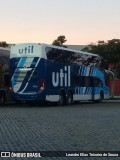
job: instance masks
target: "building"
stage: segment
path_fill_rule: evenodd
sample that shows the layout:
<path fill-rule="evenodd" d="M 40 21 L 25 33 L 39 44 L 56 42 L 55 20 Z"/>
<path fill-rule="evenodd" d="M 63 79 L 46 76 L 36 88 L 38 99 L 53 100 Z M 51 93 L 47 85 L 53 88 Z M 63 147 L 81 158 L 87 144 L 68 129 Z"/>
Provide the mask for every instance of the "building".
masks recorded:
<path fill-rule="evenodd" d="M 66 45 L 67 47 L 68 48 L 76 50 L 80 50 L 79 51 L 88 46 L 86 45 Z"/>

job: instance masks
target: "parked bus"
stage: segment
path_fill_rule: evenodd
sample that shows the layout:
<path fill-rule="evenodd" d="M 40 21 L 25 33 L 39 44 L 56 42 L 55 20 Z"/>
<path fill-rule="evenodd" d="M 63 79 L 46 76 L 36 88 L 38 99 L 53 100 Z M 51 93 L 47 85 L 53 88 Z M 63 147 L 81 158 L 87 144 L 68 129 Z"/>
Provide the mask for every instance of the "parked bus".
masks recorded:
<path fill-rule="evenodd" d="M 5 48 L 0 47 L 0 105 L 3 105 L 4 103 L 4 102 L 12 100 L 10 98 L 10 89 L 9 91 L 10 83 L 10 79 L 9 66 L 9 62 L 10 50 Z"/>
<path fill-rule="evenodd" d="M 19 44 L 11 46 L 10 59 L 10 64 L 12 88 L 12 95 L 15 101 L 21 101 L 34 102 L 41 101 L 58 102 L 62 105 L 66 103 L 70 104 L 74 101 L 88 100 L 97 101 L 101 102 L 104 99 L 108 99 L 110 90 L 109 89 L 107 81 L 107 74 L 101 67 L 101 57 L 98 55 L 70 49 L 67 48 L 44 44 L 25 43 L 23 44 Z"/>

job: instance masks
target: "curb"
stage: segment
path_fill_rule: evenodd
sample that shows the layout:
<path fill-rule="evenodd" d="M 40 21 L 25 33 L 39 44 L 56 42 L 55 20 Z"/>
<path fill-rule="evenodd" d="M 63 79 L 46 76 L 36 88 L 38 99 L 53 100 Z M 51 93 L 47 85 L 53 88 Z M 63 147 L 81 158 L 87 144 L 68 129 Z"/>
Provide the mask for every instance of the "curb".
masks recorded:
<path fill-rule="evenodd" d="M 108 103 L 106 102 L 115 103 L 120 103 L 120 100 L 103 100 L 103 102 Z"/>

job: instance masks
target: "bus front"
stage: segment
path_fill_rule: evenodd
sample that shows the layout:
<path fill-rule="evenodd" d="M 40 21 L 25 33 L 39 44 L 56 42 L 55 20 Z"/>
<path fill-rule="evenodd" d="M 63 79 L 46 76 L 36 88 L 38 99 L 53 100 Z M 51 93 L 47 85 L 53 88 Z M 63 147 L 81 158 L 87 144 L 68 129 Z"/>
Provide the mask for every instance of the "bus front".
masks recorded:
<path fill-rule="evenodd" d="M 45 61 L 46 57 L 43 56 L 42 47 L 40 44 L 28 43 L 24 44 L 20 44 L 14 45 L 11 47 L 10 56 L 10 62 L 11 80 L 11 92 L 12 96 L 15 101 L 35 101 L 40 100 L 38 101 L 44 100 L 45 96 L 44 91 L 44 79 Z"/>

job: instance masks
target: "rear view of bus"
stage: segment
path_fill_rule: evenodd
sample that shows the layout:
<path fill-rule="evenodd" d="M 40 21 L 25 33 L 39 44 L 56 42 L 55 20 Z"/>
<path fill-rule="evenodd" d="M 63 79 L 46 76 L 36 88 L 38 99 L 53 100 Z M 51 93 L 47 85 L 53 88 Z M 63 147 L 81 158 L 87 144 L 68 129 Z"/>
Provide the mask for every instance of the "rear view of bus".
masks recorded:
<path fill-rule="evenodd" d="M 10 68 L 11 74 L 12 96 L 15 101 L 24 100 L 29 101 L 38 100 L 36 99 L 42 100 L 45 98 L 44 91 L 44 76 L 45 62 L 46 56 L 45 58 L 43 54 L 42 56 L 42 48 L 40 44 L 28 43 L 24 44 L 20 44 L 14 45 L 11 47 L 10 58 Z M 40 98 L 39 96 L 40 94 Z"/>

